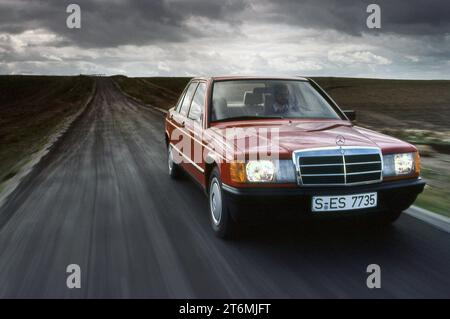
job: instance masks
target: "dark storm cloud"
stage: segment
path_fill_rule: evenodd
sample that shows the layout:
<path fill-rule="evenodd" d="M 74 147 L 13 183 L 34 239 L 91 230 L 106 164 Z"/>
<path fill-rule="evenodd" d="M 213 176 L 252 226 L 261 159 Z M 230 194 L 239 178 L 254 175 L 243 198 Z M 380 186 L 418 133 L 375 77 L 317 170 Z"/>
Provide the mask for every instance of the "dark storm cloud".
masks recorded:
<path fill-rule="evenodd" d="M 337 0 L 279 0 L 275 1 L 229 0 L 214 1 L 210 0 L 154 0 L 148 1 L 134 0 L 99 0 L 95 1 L 77 0 L 68 1 L 54 0 L 25 1 L 19 0 L 0 0 L 0 32 L 17 33 L 27 30 L 39 28 L 47 29 L 65 38 L 78 46 L 87 47 L 113 47 L 126 44 L 141 45 L 162 42 L 183 42 L 195 37 L 210 35 L 206 29 L 198 30 L 185 23 L 191 18 L 204 18 L 225 23 L 225 28 L 231 28 L 243 22 L 278 23 L 316 29 L 332 29 L 349 34 L 356 35 L 368 30 L 365 23 L 367 17 L 366 8 L 369 3 L 379 3 L 382 9 L 382 33 L 386 32 L 413 35 L 433 35 L 447 33 L 450 29 L 450 0 L 410 0 L 406 1 L 370 0 Z M 65 24 L 67 16 L 65 9 L 70 2 L 80 4 L 82 11 L 82 30 L 68 29 Z"/>
<path fill-rule="evenodd" d="M 450 33 L 450 1 L 446 0 L 351 0 L 324 0 L 320 1 L 308 0 L 278 0 L 274 2 L 267 1 L 268 5 L 264 12 L 266 16 L 261 18 L 306 27 L 332 29 L 355 35 L 367 31 L 366 22 L 368 14 L 365 10 L 369 4 L 377 4 L 381 7 L 382 29 L 378 32 L 414 35 L 432 35 Z"/>
<path fill-rule="evenodd" d="M 237 12 L 241 12 L 245 6 L 244 2 L 231 0 L 214 2 L 206 0 L 182 1 L 173 1 L 153 0 L 149 1 L 135 0 L 106 0 L 88 1 L 84 0 L 68 1 L 54 0 L 24 1 L 0 0 L 0 32 L 17 33 L 32 29 L 44 28 L 69 39 L 78 46 L 89 47 L 114 47 L 119 45 L 132 44 L 138 45 L 159 42 L 175 42 L 184 41 L 197 34 L 196 30 L 186 27 L 185 22 L 193 16 L 198 17 L 203 17 L 225 21 L 232 18 Z M 82 28 L 78 30 L 66 28 L 66 20 L 68 15 L 65 11 L 68 4 L 75 3 L 81 6 L 82 20 Z"/>
<path fill-rule="evenodd" d="M 147 0 L 0 0 L 0 73 L 72 74 L 93 73 L 140 75 L 175 75 L 256 73 L 293 74 L 425 78 L 448 78 L 450 73 L 450 0 Z M 382 28 L 377 31 L 366 28 L 367 7 L 371 2 L 381 5 Z M 80 5 L 82 12 L 81 30 L 66 28 L 66 6 L 71 3 Z"/>

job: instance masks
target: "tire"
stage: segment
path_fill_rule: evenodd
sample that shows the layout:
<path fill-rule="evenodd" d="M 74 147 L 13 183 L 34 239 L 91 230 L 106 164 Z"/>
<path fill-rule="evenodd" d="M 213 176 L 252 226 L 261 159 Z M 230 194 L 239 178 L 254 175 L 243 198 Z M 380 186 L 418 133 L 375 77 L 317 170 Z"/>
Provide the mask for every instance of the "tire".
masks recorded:
<path fill-rule="evenodd" d="M 210 175 L 208 192 L 209 212 L 210 220 L 212 228 L 216 236 L 220 238 L 226 239 L 230 239 L 236 237 L 237 233 L 237 226 L 234 220 L 232 219 L 226 198 L 223 196 L 222 185 L 219 170 L 215 167 Z"/>
<path fill-rule="evenodd" d="M 178 164 L 174 163 L 173 158 L 173 151 L 171 146 L 169 145 L 168 144 L 167 151 L 167 160 L 169 176 L 173 179 L 177 179 L 180 175 L 181 174 L 181 170 Z"/>

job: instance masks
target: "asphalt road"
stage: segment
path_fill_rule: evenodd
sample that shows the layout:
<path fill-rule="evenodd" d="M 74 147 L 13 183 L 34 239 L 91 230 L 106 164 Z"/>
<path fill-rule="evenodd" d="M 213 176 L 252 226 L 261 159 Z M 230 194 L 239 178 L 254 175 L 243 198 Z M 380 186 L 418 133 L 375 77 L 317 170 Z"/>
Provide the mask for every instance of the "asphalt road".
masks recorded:
<path fill-rule="evenodd" d="M 338 297 L 374 298 L 393 297 L 450 297 L 450 235 L 405 214 L 396 224 L 382 232 L 316 225 L 289 225 L 250 229 L 239 241 L 225 241 L 215 238 L 209 227 L 206 197 L 188 178 L 173 182 L 167 174 L 162 115 L 126 99 L 107 78 L 98 80 L 98 90 L 91 105 L 49 154 L 16 190 L 0 210 L 0 297 L 204 297 L 285 298 Z M 368 289 L 366 285 L 366 266 L 374 263 L 381 266 L 381 289 Z M 81 268 L 81 289 L 68 289 L 66 285 L 66 266 L 77 263 Z"/>

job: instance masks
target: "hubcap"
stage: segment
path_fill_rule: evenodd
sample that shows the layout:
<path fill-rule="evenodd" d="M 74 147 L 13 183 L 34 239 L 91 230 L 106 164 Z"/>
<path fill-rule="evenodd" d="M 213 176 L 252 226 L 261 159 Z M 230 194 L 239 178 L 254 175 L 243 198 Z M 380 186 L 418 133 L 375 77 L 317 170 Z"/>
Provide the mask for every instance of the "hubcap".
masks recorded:
<path fill-rule="evenodd" d="M 222 211 L 222 202 L 220 189 L 218 179 L 214 178 L 211 184 L 210 193 L 210 207 L 212 219 L 214 223 L 216 225 L 220 223 Z"/>

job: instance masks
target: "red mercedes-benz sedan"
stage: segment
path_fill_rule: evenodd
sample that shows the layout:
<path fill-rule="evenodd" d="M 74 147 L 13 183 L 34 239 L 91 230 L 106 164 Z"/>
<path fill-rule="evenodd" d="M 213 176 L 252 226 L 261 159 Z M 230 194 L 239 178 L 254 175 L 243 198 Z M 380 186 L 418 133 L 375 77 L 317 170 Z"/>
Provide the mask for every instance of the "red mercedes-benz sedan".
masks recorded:
<path fill-rule="evenodd" d="M 165 138 L 167 146 L 169 175 L 174 178 L 184 169 L 205 191 L 209 200 L 209 212 L 212 228 L 219 237 L 229 237 L 241 221 L 268 218 L 350 218 L 363 219 L 378 225 L 386 225 L 394 221 L 413 203 L 426 184 L 420 178 L 420 158 L 417 150 L 412 144 L 354 125 L 355 112 L 344 111 L 311 79 L 295 77 L 213 77 L 192 79 L 183 92 L 176 106 L 169 110 L 165 123 Z"/>

